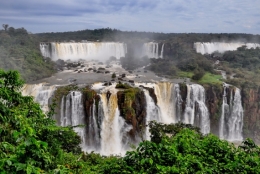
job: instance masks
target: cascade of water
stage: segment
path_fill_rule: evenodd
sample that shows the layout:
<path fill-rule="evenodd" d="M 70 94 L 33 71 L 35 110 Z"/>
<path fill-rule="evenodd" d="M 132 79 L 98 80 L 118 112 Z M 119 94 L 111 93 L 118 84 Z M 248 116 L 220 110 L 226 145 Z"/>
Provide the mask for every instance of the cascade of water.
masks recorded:
<path fill-rule="evenodd" d="M 63 108 L 66 107 L 65 102 L 65 98 L 67 97 L 63 96 L 62 97 L 60 107 L 60 117 L 59 122 L 60 126 L 65 126 L 66 124 L 66 122 L 65 113 L 66 115 L 65 110 L 67 108 Z"/>
<path fill-rule="evenodd" d="M 161 122 L 161 118 L 159 116 L 159 112 L 158 108 L 155 104 L 153 100 L 149 94 L 150 93 L 146 90 L 144 90 L 147 106 L 146 107 L 146 125 L 148 125 L 149 122 L 154 120 L 158 122 Z M 146 140 L 150 140 L 150 136 L 149 127 L 147 126 L 145 132 L 145 138 Z"/>
<path fill-rule="evenodd" d="M 202 133 L 205 134 L 209 133 L 210 131 L 210 124 L 209 113 L 207 108 L 205 104 L 205 90 L 201 85 L 195 84 L 191 84 L 193 85 L 187 85 L 188 89 L 188 92 L 186 102 L 186 106 L 184 114 L 184 118 L 183 122 L 187 124 L 191 124 L 200 127 Z"/>
<path fill-rule="evenodd" d="M 143 56 L 147 56 L 149 58 L 156 58 L 160 57 L 158 55 L 158 43 L 152 42 L 147 42 L 149 43 L 144 43 L 143 48 L 142 54 Z"/>
<path fill-rule="evenodd" d="M 180 88 L 179 84 L 175 84 L 174 87 L 174 95 L 175 103 L 174 103 L 176 110 L 175 114 L 176 116 L 176 122 L 180 122 L 182 120 L 181 116 L 182 112 L 182 102 L 183 102 L 180 92 Z"/>
<path fill-rule="evenodd" d="M 56 86 L 47 86 L 46 84 L 42 83 L 38 84 L 34 84 L 30 85 L 31 84 L 25 84 L 23 88 L 22 89 L 22 95 L 29 96 L 33 96 L 35 101 L 40 104 L 41 107 L 44 112 L 47 112 L 49 109 L 49 100 L 51 97 L 53 93 L 56 89 Z"/>
<path fill-rule="evenodd" d="M 100 153 L 103 155 L 120 154 L 124 154 L 126 150 L 126 148 L 128 148 L 124 146 L 129 143 L 125 141 L 125 144 L 123 142 L 123 137 L 127 136 L 125 135 L 131 128 L 132 127 L 126 125 L 125 121 L 121 116 L 120 118 L 119 113 L 117 101 L 117 95 L 113 93 L 111 95 L 109 99 L 107 97 L 106 93 L 102 93 L 101 95 L 101 99 L 103 111 L 104 115 L 103 114 L 103 119 L 101 127 L 101 149 Z"/>
<path fill-rule="evenodd" d="M 228 86 L 225 83 L 223 86 L 224 90 L 223 88 L 223 96 L 222 107 L 222 111 L 220 120 L 219 129 L 219 138 L 221 139 L 225 139 L 226 130 L 225 125 L 225 119 L 227 116 L 228 114 L 229 116 L 229 105 L 227 104 L 227 100 L 226 91 Z"/>
<path fill-rule="evenodd" d="M 241 100 L 240 89 L 236 88 L 235 89 L 235 93 L 232 106 L 232 111 L 230 116 L 228 120 L 229 129 L 228 130 L 228 140 L 231 141 L 239 141 L 243 140 L 242 134 L 243 122 L 243 109 Z"/>
<path fill-rule="evenodd" d="M 51 51 L 50 53 L 51 45 L 47 43 L 40 43 L 40 50 L 41 52 L 43 57 L 51 57 Z"/>
<path fill-rule="evenodd" d="M 164 46 L 164 42 L 162 45 L 160 56 L 160 58 L 163 58 Z"/>
<path fill-rule="evenodd" d="M 216 51 L 222 53 L 226 51 L 233 51 L 242 46 L 246 46 L 248 48 L 246 49 L 254 48 L 254 49 L 258 47 L 260 48 L 260 44 L 254 43 L 245 43 L 239 42 L 233 43 L 215 42 L 207 42 L 201 43 L 202 42 L 197 42 L 193 44 L 196 51 L 197 52 L 203 54 L 211 54 Z"/>
<path fill-rule="evenodd" d="M 226 139 L 229 141 L 242 141 L 243 139 L 242 133 L 243 123 L 243 110 L 241 98 L 240 89 L 239 89 L 235 87 L 234 92 L 234 97 L 233 94 L 233 90 L 230 91 L 230 99 L 229 106 L 227 102 L 226 91 L 229 87 L 228 85 L 224 85 L 224 91 L 222 109 L 222 114 L 220 119 L 219 136 L 222 139 Z"/>
<path fill-rule="evenodd" d="M 94 102 L 91 108 L 92 112 L 92 113 L 89 118 L 88 131 L 88 144 L 89 148 L 96 150 L 98 150 L 100 145 L 99 131 L 98 127 L 98 123 L 96 117 L 96 104 L 94 99 Z"/>
<path fill-rule="evenodd" d="M 176 108 L 174 104 L 174 97 L 175 97 L 173 92 L 173 84 L 169 82 L 162 82 L 155 84 L 154 88 L 156 96 L 157 96 L 157 104 L 160 109 L 159 110 L 159 117 L 161 118 L 161 122 L 166 124 L 175 123 L 177 122 L 176 115 L 175 110 L 176 112 Z"/>
<path fill-rule="evenodd" d="M 112 56 L 117 57 L 115 58 L 120 59 L 120 57 L 125 57 L 125 56 L 127 52 L 126 44 L 122 43 L 112 42 L 88 42 L 84 43 L 84 42 L 77 43 L 73 42 L 61 43 L 52 42 L 50 43 L 41 43 L 40 45 L 40 49 L 43 56 L 52 58 L 54 60 L 61 59 L 65 60 L 69 59 L 73 60 L 86 59 L 86 60 L 97 59 L 102 61 L 107 59 Z"/>
<path fill-rule="evenodd" d="M 63 126 L 74 126 L 83 125 L 85 124 L 84 119 L 85 113 L 84 115 L 84 110 L 82 98 L 82 93 L 78 91 L 71 91 L 67 96 L 63 96 L 61 100 L 60 115 L 60 125 Z M 84 127 L 75 127 L 74 130 L 81 138 L 82 142 L 81 141 L 81 146 L 83 149 L 86 144 L 86 128 Z"/>

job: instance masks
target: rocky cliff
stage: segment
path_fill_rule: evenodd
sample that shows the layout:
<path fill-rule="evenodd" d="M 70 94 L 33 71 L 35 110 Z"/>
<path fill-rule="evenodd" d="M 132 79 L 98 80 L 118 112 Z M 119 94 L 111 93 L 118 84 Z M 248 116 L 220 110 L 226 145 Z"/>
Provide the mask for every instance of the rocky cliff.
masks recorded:
<path fill-rule="evenodd" d="M 242 97 L 244 112 L 244 125 L 243 129 L 244 137 L 248 137 L 251 138 L 259 144 L 260 142 L 260 138 L 259 134 L 260 130 L 260 88 L 257 86 L 255 86 L 251 88 L 247 87 L 242 88 Z"/>

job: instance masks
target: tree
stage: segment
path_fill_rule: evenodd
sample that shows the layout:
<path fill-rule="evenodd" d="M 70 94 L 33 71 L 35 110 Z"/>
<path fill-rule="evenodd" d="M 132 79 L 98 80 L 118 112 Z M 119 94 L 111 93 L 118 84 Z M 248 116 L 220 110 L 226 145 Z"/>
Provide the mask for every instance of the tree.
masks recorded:
<path fill-rule="evenodd" d="M 111 77 L 114 78 L 116 78 L 116 74 L 114 72 Z"/>
<path fill-rule="evenodd" d="M 77 151 L 80 142 L 79 138 L 71 128 L 65 128 L 56 126 L 54 121 L 49 117 L 46 116 L 41 109 L 39 104 L 35 103 L 32 97 L 26 96 L 22 96 L 21 90 L 23 83 L 17 71 L 6 71 L 0 70 L 0 173 L 39 173 L 42 171 L 48 171 L 57 168 L 58 162 L 61 159 L 65 152 L 73 152 Z"/>
<path fill-rule="evenodd" d="M 6 32 L 7 30 L 9 25 L 7 24 L 2 24 L 3 27 Z"/>

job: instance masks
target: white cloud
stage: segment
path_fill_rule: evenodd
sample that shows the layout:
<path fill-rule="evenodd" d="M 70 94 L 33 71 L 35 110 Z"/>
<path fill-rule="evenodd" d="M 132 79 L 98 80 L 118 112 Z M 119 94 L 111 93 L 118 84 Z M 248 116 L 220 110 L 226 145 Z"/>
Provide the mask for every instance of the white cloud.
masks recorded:
<path fill-rule="evenodd" d="M 24 27 L 32 32 L 61 31 L 70 31 L 108 27 L 124 30 L 167 32 L 228 32 L 235 33 L 233 32 L 260 34 L 260 22 L 259 13 L 260 1 L 252 0 L 188 0 L 130 0 L 126 1 L 118 0 L 49 0 L 42 1 L 28 0 L 19 1 L 11 0 L 7 1 L 1 0 L 0 13 L 0 22 L 9 24 L 15 27 Z"/>

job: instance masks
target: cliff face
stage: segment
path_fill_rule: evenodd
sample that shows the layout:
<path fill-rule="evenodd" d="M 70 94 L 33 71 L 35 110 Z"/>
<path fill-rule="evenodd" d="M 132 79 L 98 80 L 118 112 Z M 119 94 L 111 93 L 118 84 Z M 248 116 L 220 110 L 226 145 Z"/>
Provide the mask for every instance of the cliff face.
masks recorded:
<path fill-rule="evenodd" d="M 137 134 L 141 134 L 142 132 L 145 128 L 146 108 L 146 102 L 144 92 L 137 88 L 132 88 L 123 91 L 119 91 L 117 94 L 118 101 L 118 105 L 120 112 L 120 116 L 121 116 L 125 119 L 128 124 L 132 125 L 132 128 L 129 133 L 131 137 L 131 138 L 135 139 L 135 135 Z"/>
<path fill-rule="evenodd" d="M 223 87 L 220 85 L 204 85 L 204 86 L 206 93 L 206 105 L 207 105 L 210 116 L 210 121 L 211 133 L 218 135 L 219 133 L 219 122 L 221 115 L 221 108 L 223 100 Z"/>
<path fill-rule="evenodd" d="M 243 105 L 244 111 L 244 125 L 243 129 L 244 137 L 248 137 L 251 138 L 259 144 L 260 142 L 260 134 L 259 136 L 260 128 L 260 88 L 258 87 L 254 88 L 242 88 L 242 92 L 241 90 L 242 96 Z"/>

